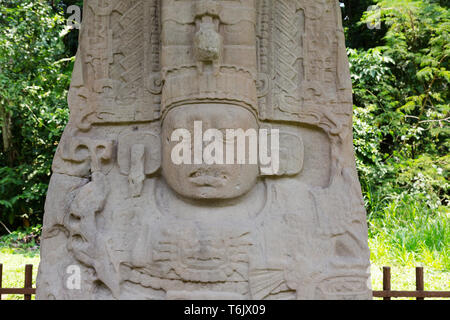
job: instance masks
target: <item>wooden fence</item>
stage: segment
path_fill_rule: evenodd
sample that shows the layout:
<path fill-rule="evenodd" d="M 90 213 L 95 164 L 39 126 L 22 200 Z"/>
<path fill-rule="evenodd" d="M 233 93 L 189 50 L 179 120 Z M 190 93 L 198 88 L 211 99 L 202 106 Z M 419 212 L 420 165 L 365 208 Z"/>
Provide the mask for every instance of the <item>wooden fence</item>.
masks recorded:
<path fill-rule="evenodd" d="M 418 300 L 423 300 L 426 298 L 450 298 L 450 291 L 424 291 L 424 276 L 423 267 L 416 267 L 416 291 L 397 291 L 391 290 L 391 271 L 390 267 L 383 267 L 383 291 L 373 291 L 373 297 L 380 297 L 384 300 L 391 300 L 391 298 L 408 297 L 414 297 Z"/>
<path fill-rule="evenodd" d="M 450 291 L 424 291 L 424 276 L 423 267 L 416 267 L 416 291 L 397 291 L 391 290 L 391 271 L 390 267 L 383 267 L 383 291 L 373 291 L 373 297 L 383 298 L 383 300 L 391 300 L 391 298 L 408 297 L 414 297 L 418 300 L 423 300 L 426 298 L 450 298 Z M 24 288 L 3 288 L 2 285 L 3 265 L 0 263 L 0 301 L 2 298 L 2 294 L 15 294 L 24 295 L 24 300 L 31 300 L 31 296 L 36 294 L 36 289 L 32 287 L 32 275 L 33 265 L 27 264 L 25 267 L 25 275 Z"/>
<path fill-rule="evenodd" d="M 4 265 L 0 264 L 0 301 L 2 298 L 2 294 L 15 294 L 24 295 L 24 300 L 31 300 L 31 296 L 35 294 L 36 294 L 36 289 L 32 287 L 32 275 L 33 265 L 29 264 L 28 263 L 25 267 L 25 275 L 24 288 L 3 288 L 2 286 L 3 266 Z"/>

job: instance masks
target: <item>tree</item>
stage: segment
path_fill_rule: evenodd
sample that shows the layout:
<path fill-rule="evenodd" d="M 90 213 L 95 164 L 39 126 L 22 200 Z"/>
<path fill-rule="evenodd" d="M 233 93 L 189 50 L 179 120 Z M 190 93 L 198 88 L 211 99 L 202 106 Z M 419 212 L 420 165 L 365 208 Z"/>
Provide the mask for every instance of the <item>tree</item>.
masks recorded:
<path fill-rule="evenodd" d="M 377 1 L 382 13 L 382 20 L 387 29 L 383 45 L 369 50 L 349 50 L 354 88 L 355 114 L 355 136 L 360 173 L 365 187 L 366 194 L 372 193 L 374 188 L 380 199 L 408 193 L 432 208 L 448 205 L 449 137 L 449 94 L 450 12 L 437 1 L 398 0 Z M 363 16 L 363 23 L 371 19 L 373 12 L 366 12 Z"/>
<path fill-rule="evenodd" d="M 20 0 L 0 0 L 0 126 L 2 138 L 0 144 L 0 219 L 13 227 L 20 225 L 39 222 L 43 213 L 43 206 L 49 178 L 52 158 L 68 116 L 66 97 L 73 61 L 62 40 L 66 33 L 64 17 L 61 10 L 54 11 L 46 1 Z"/>
<path fill-rule="evenodd" d="M 343 23 L 346 35 L 346 43 L 347 47 L 357 49 L 369 49 L 381 45 L 383 42 L 383 38 L 386 33 L 386 25 L 381 25 L 379 29 L 375 28 L 369 29 L 362 19 L 366 11 L 368 11 L 371 6 L 375 6 L 377 1 L 375 0 L 342 0 L 343 6 Z"/>

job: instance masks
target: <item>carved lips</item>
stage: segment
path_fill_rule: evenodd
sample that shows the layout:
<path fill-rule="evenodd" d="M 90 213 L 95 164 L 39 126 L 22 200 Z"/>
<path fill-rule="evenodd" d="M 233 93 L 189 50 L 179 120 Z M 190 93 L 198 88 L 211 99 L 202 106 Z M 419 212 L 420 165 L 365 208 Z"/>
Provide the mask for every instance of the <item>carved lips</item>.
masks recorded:
<path fill-rule="evenodd" d="M 205 168 L 200 168 L 191 172 L 189 176 L 189 180 L 196 185 L 201 186 L 218 187 L 223 187 L 226 183 L 228 178 L 228 174 L 224 171 Z"/>

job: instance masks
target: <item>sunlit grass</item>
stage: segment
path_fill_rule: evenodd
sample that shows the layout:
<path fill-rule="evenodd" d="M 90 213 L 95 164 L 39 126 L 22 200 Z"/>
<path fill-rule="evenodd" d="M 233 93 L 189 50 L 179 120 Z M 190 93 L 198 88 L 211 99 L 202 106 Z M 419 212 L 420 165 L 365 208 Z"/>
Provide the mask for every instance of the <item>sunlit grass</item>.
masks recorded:
<path fill-rule="evenodd" d="M 401 266 L 410 267 L 421 265 L 442 271 L 450 272 L 449 246 L 450 242 L 450 230 L 449 213 L 448 208 L 442 207 L 433 211 L 421 203 L 408 198 L 394 200 L 383 209 L 369 215 L 369 241 L 372 252 L 372 260 L 384 264 L 389 263 Z"/>
<path fill-rule="evenodd" d="M 445 207 L 432 210 L 422 203 L 407 196 L 403 198 L 393 198 L 385 207 L 380 206 L 368 216 L 369 230 L 369 245 L 371 252 L 371 263 L 372 284 L 374 290 L 382 290 L 382 266 L 391 266 L 391 290 L 415 290 L 415 266 L 424 266 L 424 274 L 425 290 L 438 291 L 450 291 L 450 260 L 449 255 L 450 233 L 449 210 Z"/>
<path fill-rule="evenodd" d="M 36 280 L 39 262 L 40 260 L 39 255 L 39 251 L 27 252 L 29 253 L 22 252 L 18 252 L 12 249 L 0 248 L 0 263 L 3 264 L 3 276 L 2 287 L 7 288 L 24 288 L 25 266 L 27 264 L 33 264 L 33 287 L 36 287 Z M 2 299 L 9 300 L 24 300 L 24 295 L 2 295 Z M 34 294 L 31 298 L 34 299 Z"/>

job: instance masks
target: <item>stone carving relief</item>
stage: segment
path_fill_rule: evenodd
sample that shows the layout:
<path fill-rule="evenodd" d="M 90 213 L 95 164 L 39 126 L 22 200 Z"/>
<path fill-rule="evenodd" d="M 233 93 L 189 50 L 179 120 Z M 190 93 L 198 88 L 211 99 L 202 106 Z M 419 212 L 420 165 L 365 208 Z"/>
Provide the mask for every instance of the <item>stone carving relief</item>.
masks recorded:
<path fill-rule="evenodd" d="M 71 116 L 54 158 L 52 178 L 47 196 L 37 294 L 39 299 L 371 299 L 371 290 L 367 287 L 369 262 L 365 213 L 354 158 L 352 140 L 352 96 L 339 3 L 333 0 L 85 0 L 80 43 L 68 98 Z M 269 172 L 262 162 L 250 164 L 176 164 L 171 158 L 176 143 L 171 135 L 177 129 L 195 132 L 195 121 L 201 121 L 203 133 L 210 129 L 279 130 L 279 171 Z M 69 287 L 67 271 L 74 267 L 80 270 L 80 288 Z M 196 142 L 189 140 L 189 146 L 195 155 Z M 270 134 L 266 138 L 270 151 L 272 140 Z"/>

